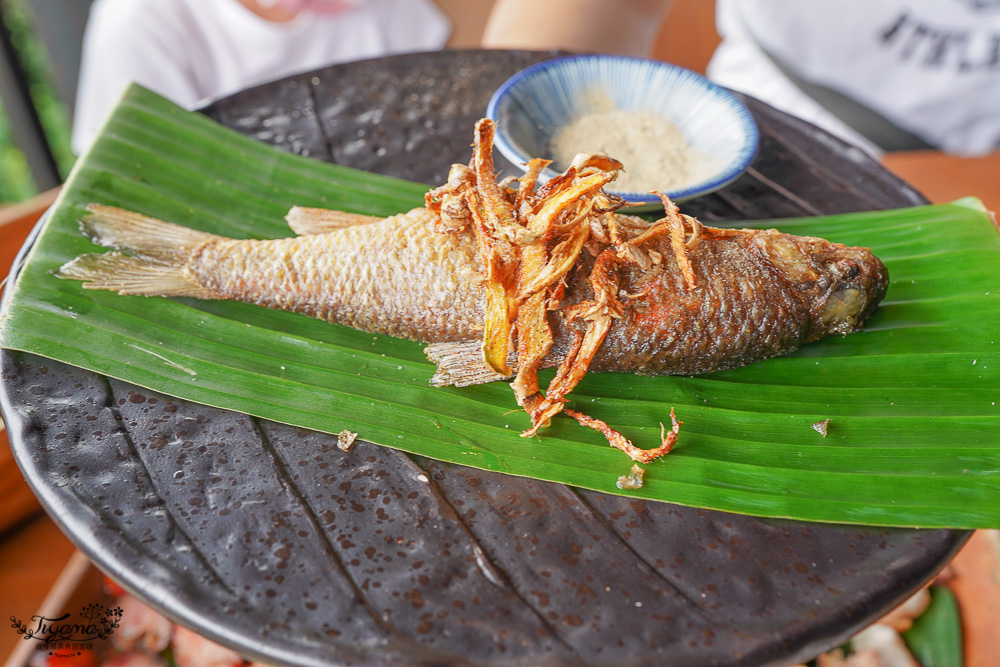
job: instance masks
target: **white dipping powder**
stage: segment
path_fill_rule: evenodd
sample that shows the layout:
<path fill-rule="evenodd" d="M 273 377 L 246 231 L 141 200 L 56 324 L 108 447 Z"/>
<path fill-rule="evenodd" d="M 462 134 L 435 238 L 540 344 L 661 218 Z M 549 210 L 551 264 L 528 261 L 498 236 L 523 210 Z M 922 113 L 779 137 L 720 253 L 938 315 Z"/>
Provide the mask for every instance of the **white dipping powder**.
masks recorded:
<path fill-rule="evenodd" d="M 613 109 L 606 109 L 583 115 L 560 129 L 553 138 L 552 149 L 555 165 L 564 168 L 570 164 L 576 155 L 582 153 L 594 153 L 607 155 L 621 162 L 624 168 L 607 188 L 614 191 L 645 193 L 655 189 L 665 191 L 682 188 L 705 179 L 711 174 L 709 162 L 695 153 L 675 124 L 664 118 L 648 112 Z"/>

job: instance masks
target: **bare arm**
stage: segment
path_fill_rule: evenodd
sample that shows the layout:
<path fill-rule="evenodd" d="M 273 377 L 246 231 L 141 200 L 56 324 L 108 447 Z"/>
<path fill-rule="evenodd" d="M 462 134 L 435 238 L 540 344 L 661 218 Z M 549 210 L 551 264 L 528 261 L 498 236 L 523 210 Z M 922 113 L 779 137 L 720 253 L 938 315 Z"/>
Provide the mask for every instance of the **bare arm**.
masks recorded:
<path fill-rule="evenodd" d="M 674 0 L 496 0 L 484 33 L 483 46 L 490 48 L 515 48 L 538 49 L 561 48 L 576 51 L 591 51 L 642 56 L 650 56 L 662 21 Z"/>

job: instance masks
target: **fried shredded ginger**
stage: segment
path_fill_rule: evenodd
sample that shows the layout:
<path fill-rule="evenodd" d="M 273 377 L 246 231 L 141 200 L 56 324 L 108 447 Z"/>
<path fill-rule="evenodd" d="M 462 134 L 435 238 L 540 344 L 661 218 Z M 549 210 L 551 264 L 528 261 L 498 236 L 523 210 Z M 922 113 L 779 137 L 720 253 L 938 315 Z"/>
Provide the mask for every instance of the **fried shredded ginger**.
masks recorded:
<path fill-rule="evenodd" d="M 531 418 L 531 426 L 520 435 L 530 437 L 562 410 L 582 424 L 603 432 L 609 443 L 644 464 L 669 452 L 676 441 L 680 423 L 671 409 L 672 430 L 661 429 L 661 445 L 641 450 L 603 421 L 566 408 L 567 396 L 583 378 L 615 319 L 621 318 L 628 306 L 619 297 L 619 269 L 633 263 L 643 268 L 660 260 L 655 251 L 643 250 L 643 243 L 666 234 L 687 288 L 695 289 L 695 276 L 687 254 L 701 239 L 701 223 L 680 213 L 676 205 L 660 192 L 666 216 L 643 227 L 623 228 L 614 212 L 626 202 L 602 189 L 616 177 L 623 164 L 604 155 L 579 155 L 567 170 L 539 187 L 538 177 L 550 161 L 537 158 L 528 163 L 526 172 L 513 188 L 514 179 L 497 182 L 492 155 L 494 123 L 486 118 L 477 123 L 473 156 L 469 166 L 455 165 L 446 184 L 426 194 L 427 207 L 439 215 L 439 231 L 446 234 L 470 225 L 475 238 L 487 300 L 481 352 L 486 365 L 501 376 L 510 377 L 517 402 Z M 538 383 L 538 371 L 554 342 L 548 319 L 550 313 L 567 321 L 584 323 L 544 393 Z M 597 256 L 588 279 L 593 298 L 571 305 L 561 306 L 566 277 L 576 264 L 585 246 Z"/>

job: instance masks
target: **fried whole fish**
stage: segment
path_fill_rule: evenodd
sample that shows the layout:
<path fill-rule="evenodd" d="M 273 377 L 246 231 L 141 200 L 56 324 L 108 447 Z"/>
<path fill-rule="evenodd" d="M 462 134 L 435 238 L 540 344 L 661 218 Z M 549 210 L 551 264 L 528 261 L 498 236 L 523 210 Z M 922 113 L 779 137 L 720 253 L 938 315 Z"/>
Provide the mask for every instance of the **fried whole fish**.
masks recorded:
<path fill-rule="evenodd" d="M 123 294 L 236 300 L 295 312 L 364 330 L 428 343 L 428 355 L 439 367 L 432 384 L 473 384 L 516 375 L 512 385 L 519 402 L 533 418 L 529 435 L 565 407 L 567 395 L 589 369 L 647 374 L 695 374 L 737 367 L 786 353 L 823 336 L 848 333 L 861 327 L 885 294 L 888 278 L 884 265 L 869 250 L 770 230 L 734 230 L 705 227 L 663 197 L 666 216 L 654 222 L 613 212 L 621 204 L 602 190 L 622 165 L 604 156 L 582 156 L 563 175 L 540 187 L 536 178 L 547 162 L 535 159 L 519 182 L 496 182 L 492 160 L 492 125 L 482 120 L 477 126 L 474 157 L 468 166 L 456 165 L 447 184 L 428 193 L 426 206 L 384 219 L 319 209 L 292 208 L 287 219 L 296 237 L 270 240 L 232 240 L 112 207 L 92 204 L 81 228 L 96 243 L 116 250 L 81 256 L 61 267 L 59 276 L 84 281 L 84 288 L 113 290 Z M 603 422 L 566 410 L 581 423 L 599 429 L 635 460 L 646 461 L 670 450 L 679 422 L 656 449 L 638 450 Z M 537 386 L 537 369 L 558 365 L 556 376 L 545 393 Z"/>

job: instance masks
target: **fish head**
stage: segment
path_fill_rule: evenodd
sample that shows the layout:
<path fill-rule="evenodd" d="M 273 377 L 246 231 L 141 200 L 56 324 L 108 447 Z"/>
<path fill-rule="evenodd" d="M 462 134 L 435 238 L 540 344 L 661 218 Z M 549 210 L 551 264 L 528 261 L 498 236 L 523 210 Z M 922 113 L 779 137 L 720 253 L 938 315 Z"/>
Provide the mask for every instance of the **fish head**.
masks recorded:
<path fill-rule="evenodd" d="M 885 295 L 888 284 L 888 271 L 885 266 L 868 248 L 843 246 L 839 244 L 830 244 L 831 248 L 824 258 L 828 283 L 825 287 L 821 305 L 816 312 L 819 325 L 824 332 L 847 334 L 860 328 L 874 312 Z"/>
<path fill-rule="evenodd" d="M 820 238 L 788 235 L 770 229 L 756 236 L 754 242 L 773 264 L 792 284 L 794 288 L 806 300 L 811 315 L 812 325 L 806 340 L 816 340 L 832 333 L 846 334 L 859 330 L 874 312 L 885 295 L 888 284 L 888 270 L 869 248 L 848 246 Z"/>

